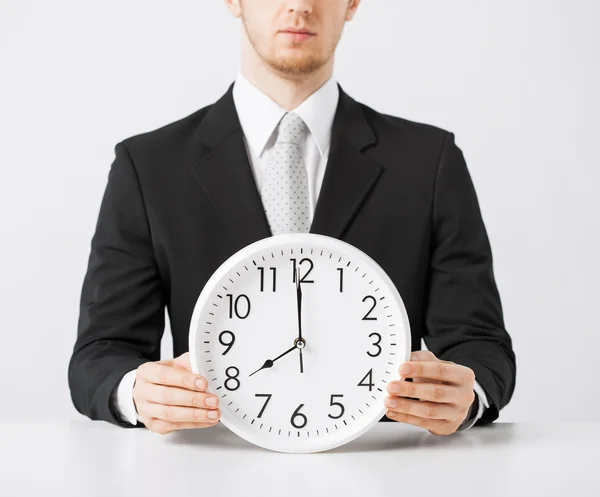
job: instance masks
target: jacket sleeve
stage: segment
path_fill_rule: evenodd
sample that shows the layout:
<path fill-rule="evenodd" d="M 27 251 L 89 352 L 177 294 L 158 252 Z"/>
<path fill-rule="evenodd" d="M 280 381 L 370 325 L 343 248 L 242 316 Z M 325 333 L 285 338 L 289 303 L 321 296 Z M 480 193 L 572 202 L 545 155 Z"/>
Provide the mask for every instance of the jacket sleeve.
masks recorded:
<path fill-rule="evenodd" d="M 516 360 L 511 338 L 505 329 L 501 302 L 494 276 L 492 252 L 473 183 L 462 152 L 455 143 L 454 134 L 450 132 L 447 136 L 441 154 L 436 177 L 432 210 L 432 236 L 426 310 L 426 329 L 424 339 L 427 348 L 439 358 L 470 367 L 474 372 L 477 380 L 485 392 L 490 404 L 476 424 L 487 425 L 499 417 L 499 412 L 511 399 L 515 387 L 516 375 Z"/>
<path fill-rule="evenodd" d="M 125 373 L 136 368 L 143 362 L 160 360 L 160 343 L 164 328 L 165 301 L 151 241 L 151 233 L 141 188 L 131 157 L 123 141 L 115 146 L 115 158 L 111 166 L 101 204 L 81 293 L 77 336 L 68 369 L 68 380 L 73 404 L 79 412 L 95 420 L 103 420 L 125 427 L 134 426 L 120 419 L 111 402 L 111 394 Z"/>

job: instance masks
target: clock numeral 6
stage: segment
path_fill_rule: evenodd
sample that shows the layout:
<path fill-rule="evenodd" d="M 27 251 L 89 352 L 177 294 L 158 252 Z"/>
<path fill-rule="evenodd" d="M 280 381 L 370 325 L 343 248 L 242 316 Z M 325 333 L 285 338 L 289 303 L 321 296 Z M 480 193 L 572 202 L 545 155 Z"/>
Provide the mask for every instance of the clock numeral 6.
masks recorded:
<path fill-rule="evenodd" d="M 267 397 L 267 399 L 264 404 L 257 417 L 257 418 L 261 418 L 262 415 L 264 411 L 272 396 L 272 394 L 255 394 L 255 397 Z"/>
<path fill-rule="evenodd" d="M 374 386 L 373 380 L 372 377 L 372 369 L 370 369 L 368 373 L 363 377 L 357 386 L 367 386 L 369 387 L 369 391 L 371 391 Z M 366 381 L 368 378 L 368 383 L 364 383 L 365 379 Z"/>
<path fill-rule="evenodd" d="M 328 418 L 329 417 L 333 419 L 338 419 L 342 417 L 344 415 L 345 411 L 344 405 L 339 402 L 334 402 L 334 398 L 337 397 L 343 397 L 343 394 L 332 394 L 330 400 L 330 406 L 339 406 L 340 408 L 340 412 L 337 416 L 331 415 L 333 414 L 328 414 Z"/>
<path fill-rule="evenodd" d="M 234 366 L 230 366 L 225 371 L 227 378 L 224 383 L 225 388 L 230 391 L 237 390 L 240 386 L 240 382 L 238 378 L 240 372 L 238 368 Z M 232 382 L 236 385 L 234 386 L 230 386 L 229 383 Z M 230 373 L 230 369 L 234 371 L 233 373 Z"/>
<path fill-rule="evenodd" d="M 310 266 L 309 268 L 301 279 L 299 283 L 314 283 L 314 280 L 306 280 L 305 278 L 307 277 L 314 267 L 313 261 L 309 258 L 302 258 L 298 264 L 298 265 L 302 265 L 303 262 L 308 262 Z M 293 283 L 296 283 L 297 258 L 289 258 L 293 263 Z"/>
<path fill-rule="evenodd" d="M 225 355 L 230 349 L 233 345 L 235 341 L 235 335 L 229 330 L 223 330 L 219 335 L 219 343 L 228 348 L 221 355 Z M 226 342 L 224 339 L 225 336 L 229 336 L 231 338 Z"/>
<path fill-rule="evenodd" d="M 247 295 L 241 294 L 233 300 L 233 294 L 225 294 L 229 299 L 229 316 L 230 320 L 233 316 L 234 311 L 236 316 L 241 319 L 245 319 L 249 315 L 251 306 L 250 301 Z M 240 299 L 245 299 L 246 303 L 246 311 L 244 315 L 241 314 L 239 310 L 239 303 Z"/>
<path fill-rule="evenodd" d="M 377 320 L 377 317 L 371 317 L 369 316 L 375 307 L 377 302 L 374 296 L 370 295 L 366 295 L 362 300 L 362 302 L 366 302 L 364 300 L 371 299 L 373 303 L 372 306 L 365 315 L 362 319 L 363 320 Z"/>
<path fill-rule="evenodd" d="M 372 357 L 376 357 L 381 354 L 382 349 L 380 345 L 378 344 L 380 343 L 382 338 L 380 334 L 376 332 L 372 332 L 374 333 L 369 334 L 369 337 L 373 337 L 373 336 L 377 337 L 377 341 L 373 344 L 371 344 L 375 346 L 379 349 L 376 353 L 372 353 L 368 351 L 367 350 L 367 355 L 371 356 Z"/>
<path fill-rule="evenodd" d="M 292 415 L 291 420 L 290 420 L 293 427 L 300 429 L 305 427 L 307 423 L 307 418 L 304 414 L 299 412 L 300 410 L 304 405 L 305 404 L 300 404 L 300 406 L 296 409 Z M 295 420 L 298 418 L 302 418 L 302 424 L 296 424 Z"/>
<path fill-rule="evenodd" d="M 265 267 L 260 266 L 256 268 L 260 271 L 260 291 L 263 292 L 264 290 L 264 271 Z M 276 267 L 272 267 L 268 268 L 272 271 L 272 291 L 275 292 L 276 290 Z"/>

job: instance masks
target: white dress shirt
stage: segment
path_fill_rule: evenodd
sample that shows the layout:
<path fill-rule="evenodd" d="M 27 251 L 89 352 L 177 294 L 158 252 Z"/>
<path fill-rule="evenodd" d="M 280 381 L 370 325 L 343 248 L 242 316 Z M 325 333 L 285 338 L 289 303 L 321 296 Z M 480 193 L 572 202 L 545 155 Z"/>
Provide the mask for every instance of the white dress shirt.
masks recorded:
<path fill-rule="evenodd" d="M 243 132 L 245 146 L 257 188 L 260 193 L 269 155 L 276 140 L 276 129 L 280 120 L 287 111 L 250 82 L 239 70 L 233 88 L 233 100 Z M 329 154 L 331 131 L 339 96 L 337 82 L 333 76 L 292 111 L 302 118 L 308 129 L 301 143 L 302 154 L 307 172 L 309 204 L 309 220 L 313 218 L 318 195 L 320 191 Z M 136 425 L 139 419 L 133 401 L 132 393 L 135 376 L 135 370 L 127 373 L 120 382 L 112 400 L 122 419 Z M 480 400 L 477 414 L 474 419 L 461 425 L 460 430 L 468 429 L 478 420 L 489 405 L 485 393 L 476 381 L 474 389 Z"/>

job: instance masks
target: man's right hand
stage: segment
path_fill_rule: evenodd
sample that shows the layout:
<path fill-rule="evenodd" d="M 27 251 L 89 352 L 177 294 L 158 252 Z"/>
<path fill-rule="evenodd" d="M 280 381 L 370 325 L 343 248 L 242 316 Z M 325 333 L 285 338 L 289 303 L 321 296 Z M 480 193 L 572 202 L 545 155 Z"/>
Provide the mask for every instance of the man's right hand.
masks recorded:
<path fill-rule="evenodd" d="M 175 430 L 193 428 L 204 428 L 214 426 L 218 421 L 220 414 L 218 407 L 218 399 L 215 395 L 205 392 L 207 387 L 207 380 L 198 374 L 192 372 L 188 352 L 176 358 L 154 362 L 147 362 L 137 368 L 133 392 L 133 398 L 136 410 L 145 426 L 152 431 L 161 434 L 165 434 Z"/>

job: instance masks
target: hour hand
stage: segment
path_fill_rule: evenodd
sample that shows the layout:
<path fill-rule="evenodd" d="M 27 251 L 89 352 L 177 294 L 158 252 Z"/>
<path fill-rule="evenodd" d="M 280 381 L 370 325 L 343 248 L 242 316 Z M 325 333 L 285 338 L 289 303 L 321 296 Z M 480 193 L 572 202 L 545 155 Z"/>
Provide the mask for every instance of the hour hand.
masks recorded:
<path fill-rule="evenodd" d="M 264 362 L 263 366 L 249 375 L 250 376 L 251 376 L 259 371 L 263 369 L 267 369 L 272 367 L 275 361 L 295 350 L 297 349 L 296 345 L 295 345 L 289 349 L 272 360 L 269 359 Z"/>
<path fill-rule="evenodd" d="M 249 376 L 251 376 L 257 372 L 263 369 L 271 368 L 273 366 L 274 362 L 271 360 L 266 360 L 262 367 L 250 374 Z"/>

